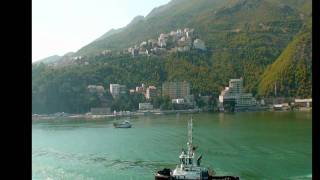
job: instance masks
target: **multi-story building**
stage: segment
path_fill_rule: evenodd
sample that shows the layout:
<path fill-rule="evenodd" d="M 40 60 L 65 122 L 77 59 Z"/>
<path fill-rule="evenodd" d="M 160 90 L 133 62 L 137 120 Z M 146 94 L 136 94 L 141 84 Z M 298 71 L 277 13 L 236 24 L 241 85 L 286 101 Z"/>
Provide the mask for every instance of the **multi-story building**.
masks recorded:
<path fill-rule="evenodd" d="M 110 84 L 110 92 L 111 94 L 114 98 L 119 96 L 121 94 L 125 94 L 126 92 L 126 87 L 125 85 L 115 84 Z"/>
<path fill-rule="evenodd" d="M 239 79 L 230 79 L 229 84 L 229 90 L 230 94 L 239 94 L 243 93 L 243 79 L 241 78 Z"/>
<path fill-rule="evenodd" d="M 222 108 L 231 103 L 234 106 L 235 110 L 240 110 L 251 109 L 255 107 L 257 103 L 256 102 L 255 97 L 254 99 L 251 93 L 244 93 L 243 90 L 243 79 L 241 78 L 239 79 L 230 79 L 229 83 L 229 87 L 227 87 L 222 91 L 219 97 L 219 103 Z"/>
<path fill-rule="evenodd" d="M 162 96 L 168 96 L 172 99 L 176 99 L 183 98 L 190 95 L 190 84 L 188 82 L 184 81 L 182 82 L 166 82 L 162 84 Z"/>
<path fill-rule="evenodd" d="M 145 95 L 146 99 L 151 99 L 156 97 L 157 95 L 157 90 L 155 86 L 149 86 L 146 90 L 146 94 Z"/>

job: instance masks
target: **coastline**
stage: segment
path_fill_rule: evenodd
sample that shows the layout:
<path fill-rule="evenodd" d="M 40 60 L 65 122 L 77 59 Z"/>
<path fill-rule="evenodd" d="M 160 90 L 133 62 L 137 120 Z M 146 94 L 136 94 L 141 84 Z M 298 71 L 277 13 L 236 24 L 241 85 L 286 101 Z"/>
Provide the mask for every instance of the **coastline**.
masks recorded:
<path fill-rule="evenodd" d="M 190 114 L 205 112 L 209 112 L 208 111 L 204 111 L 201 109 L 197 109 L 177 110 L 161 110 L 157 109 L 155 110 L 144 110 L 142 111 L 140 110 L 132 112 L 129 111 L 125 112 L 118 112 L 110 114 L 92 114 L 88 113 L 84 114 L 73 114 L 47 115 L 33 114 L 32 117 L 32 121 L 45 120 L 51 120 L 59 118 L 68 119 L 98 119 L 109 118 L 114 117 L 112 118 L 123 117 L 134 117 L 139 116 L 156 115 L 177 114 L 175 113 Z M 253 111 L 243 111 L 244 112 L 270 111 L 279 112 L 286 112 L 290 111 L 295 112 L 312 112 L 312 107 L 310 108 L 302 108 L 290 110 L 274 110 L 270 108 L 257 109 Z M 226 113 L 224 112 L 213 112 L 216 113 Z M 241 112 L 243 112 L 242 111 L 238 111 L 234 113 Z"/>

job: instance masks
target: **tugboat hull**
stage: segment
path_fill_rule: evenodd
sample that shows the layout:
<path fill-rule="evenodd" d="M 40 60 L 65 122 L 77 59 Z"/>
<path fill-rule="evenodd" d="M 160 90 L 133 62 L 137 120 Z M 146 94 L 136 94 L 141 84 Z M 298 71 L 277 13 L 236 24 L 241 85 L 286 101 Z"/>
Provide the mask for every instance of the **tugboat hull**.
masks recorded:
<path fill-rule="evenodd" d="M 240 180 L 240 178 L 239 177 L 231 176 L 209 176 L 208 178 L 204 178 L 200 179 L 200 180 Z M 155 180 L 178 180 L 178 179 L 175 178 L 171 176 L 166 176 L 157 174 L 156 176 L 155 174 Z M 195 180 L 199 180 L 199 179 L 183 179 L 179 178 L 179 180 Z"/>
<path fill-rule="evenodd" d="M 236 176 L 209 176 L 209 180 L 240 180 L 240 178 Z"/>
<path fill-rule="evenodd" d="M 240 178 L 236 176 L 217 176 L 210 174 L 208 175 L 202 174 L 201 177 L 197 178 L 191 178 L 191 179 L 187 177 L 176 177 L 172 176 L 172 171 L 169 169 L 165 168 L 165 169 L 158 171 L 155 175 L 155 180 L 240 180 Z"/>
<path fill-rule="evenodd" d="M 121 124 L 114 124 L 114 127 L 117 128 L 131 128 L 132 126 L 133 125 Z"/>
<path fill-rule="evenodd" d="M 231 176 L 210 176 L 207 178 L 203 178 L 201 179 L 200 180 L 240 180 L 240 178 L 239 177 Z M 155 175 L 155 180 L 178 180 L 178 179 L 175 178 L 171 176 L 157 175 L 159 174 Z M 199 179 L 183 179 L 184 180 L 199 180 Z M 180 180 L 182 180 L 180 177 L 179 180 Z"/>
<path fill-rule="evenodd" d="M 171 170 L 166 168 L 165 169 L 158 171 L 155 176 L 155 180 L 172 180 L 171 174 Z"/>
<path fill-rule="evenodd" d="M 159 174 L 155 175 L 155 180 L 172 180 L 172 177 L 171 176 L 157 175 Z"/>

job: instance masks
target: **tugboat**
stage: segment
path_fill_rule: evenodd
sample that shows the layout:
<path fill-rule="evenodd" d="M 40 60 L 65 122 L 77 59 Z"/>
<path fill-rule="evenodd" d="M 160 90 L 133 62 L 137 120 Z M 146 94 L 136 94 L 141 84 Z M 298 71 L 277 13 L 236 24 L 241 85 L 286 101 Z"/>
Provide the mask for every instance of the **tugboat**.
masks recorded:
<path fill-rule="evenodd" d="M 240 180 L 240 178 L 236 176 L 215 176 L 215 172 L 214 171 L 210 171 L 206 168 L 200 166 L 200 162 L 202 158 L 202 155 L 199 156 L 195 162 L 194 160 L 196 147 L 192 145 L 192 117 L 191 119 L 188 123 L 188 133 L 187 152 L 183 149 L 180 156 L 179 155 L 180 163 L 180 164 L 176 166 L 176 167 L 172 172 L 170 169 L 166 168 L 157 172 L 155 175 L 155 180 L 217 180 L 215 179 L 224 180 Z"/>
<path fill-rule="evenodd" d="M 117 123 L 113 123 L 114 127 L 117 128 L 131 128 L 132 127 L 131 123 L 127 120 L 123 121 L 125 122 Z"/>

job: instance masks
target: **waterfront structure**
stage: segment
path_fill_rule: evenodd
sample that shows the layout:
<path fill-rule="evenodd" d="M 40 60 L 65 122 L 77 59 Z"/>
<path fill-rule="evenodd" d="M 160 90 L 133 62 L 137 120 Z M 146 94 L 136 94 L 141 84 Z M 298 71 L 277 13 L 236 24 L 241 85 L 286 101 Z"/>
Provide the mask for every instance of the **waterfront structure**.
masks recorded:
<path fill-rule="evenodd" d="M 152 110 L 153 109 L 153 105 L 150 103 L 139 103 L 139 110 Z"/>
<path fill-rule="evenodd" d="M 256 101 L 253 97 L 251 93 L 244 93 L 243 90 L 243 78 L 239 78 L 241 79 L 230 79 L 229 83 L 229 87 L 225 87 L 225 89 L 223 90 L 219 96 L 219 105 L 221 109 L 223 109 L 227 106 L 232 106 L 236 109 L 233 110 L 246 110 L 251 109 L 256 107 Z"/>
<path fill-rule="evenodd" d="M 280 111 L 285 110 L 289 110 L 290 108 L 289 104 L 287 103 L 284 103 L 280 104 L 274 104 L 273 106 L 273 110 L 277 111 L 280 110 Z"/>
<path fill-rule="evenodd" d="M 115 98 L 119 96 L 121 94 L 125 94 L 126 92 L 126 87 L 125 85 L 115 84 L 110 84 L 110 91 L 111 95 Z"/>
<path fill-rule="evenodd" d="M 99 115 L 110 114 L 111 112 L 110 108 L 108 107 L 97 107 L 95 108 L 91 108 L 90 113 L 91 111 L 91 114 L 95 115 Z"/>
<path fill-rule="evenodd" d="M 181 99 L 172 99 L 172 104 L 184 104 L 184 99 L 180 98 Z"/>
<path fill-rule="evenodd" d="M 176 99 L 183 98 L 190 95 L 190 83 L 189 83 L 185 81 L 181 82 L 166 82 L 162 84 L 162 96 L 168 96 L 172 99 Z"/>
<path fill-rule="evenodd" d="M 312 99 L 295 99 L 295 105 L 299 107 L 312 107 Z"/>

